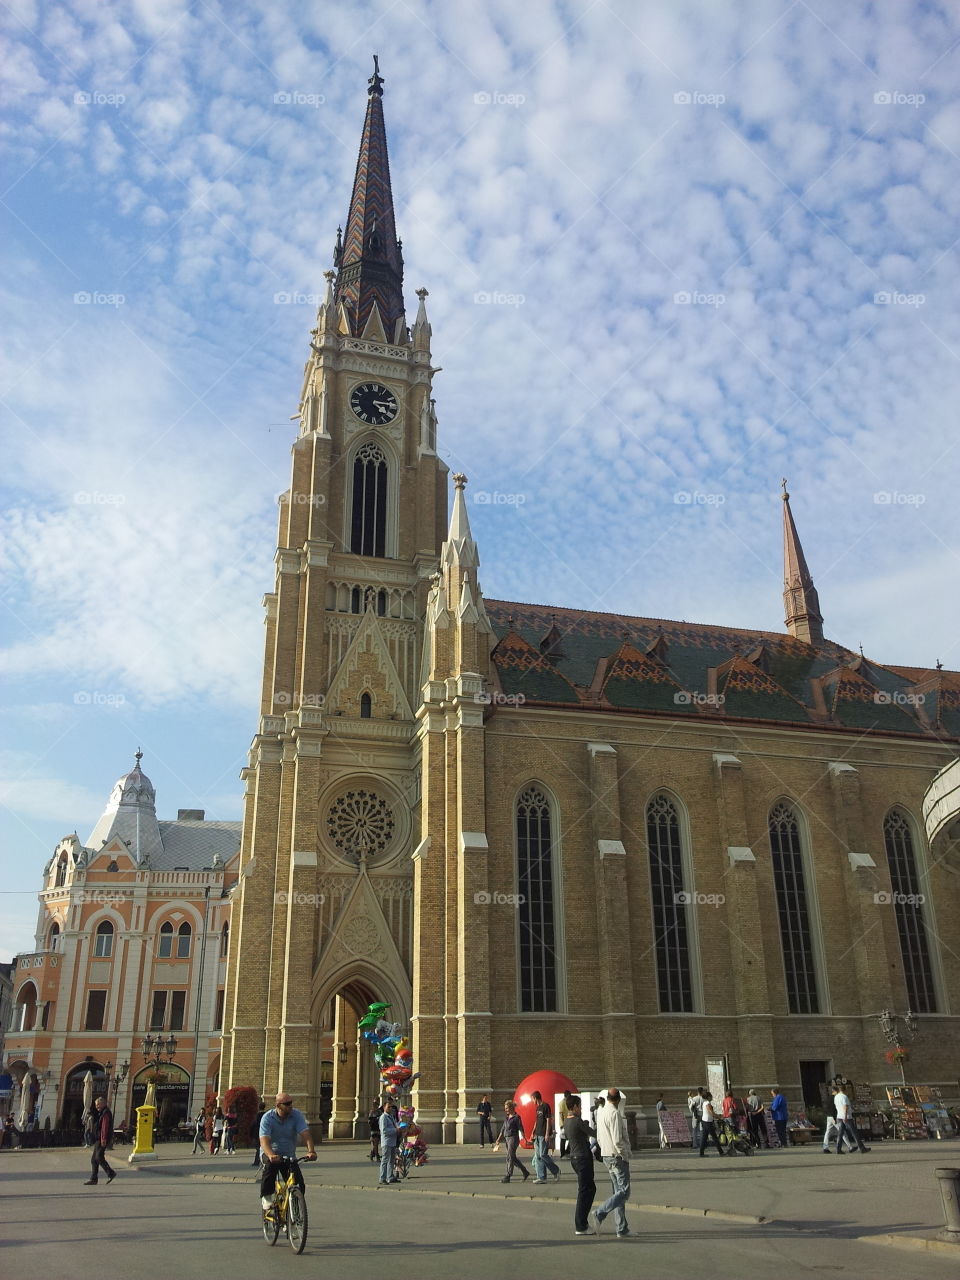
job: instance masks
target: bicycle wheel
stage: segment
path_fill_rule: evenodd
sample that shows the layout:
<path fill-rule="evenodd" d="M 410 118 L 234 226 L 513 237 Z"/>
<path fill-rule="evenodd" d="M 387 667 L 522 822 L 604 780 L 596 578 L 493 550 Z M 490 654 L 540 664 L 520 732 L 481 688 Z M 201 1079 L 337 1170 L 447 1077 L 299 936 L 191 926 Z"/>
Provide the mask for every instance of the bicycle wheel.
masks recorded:
<path fill-rule="evenodd" d="M 269 1246 L 274 1246 L 279 1235 L 280 1227 L 279 1213 L 275 1200 L 270 1210 L 262 1210 L 262 1224 L 264 1237 Z"/>
<path fill-rule="evenodd" d="M 306 1201 L 303 1192 L 297 1187 L 292 1187 L 289 1193 L 287 1207 L 287 1232 L 289 1243 L 297 1254 L 302 1253 L 306 1243 L 308 1224 Z"/>

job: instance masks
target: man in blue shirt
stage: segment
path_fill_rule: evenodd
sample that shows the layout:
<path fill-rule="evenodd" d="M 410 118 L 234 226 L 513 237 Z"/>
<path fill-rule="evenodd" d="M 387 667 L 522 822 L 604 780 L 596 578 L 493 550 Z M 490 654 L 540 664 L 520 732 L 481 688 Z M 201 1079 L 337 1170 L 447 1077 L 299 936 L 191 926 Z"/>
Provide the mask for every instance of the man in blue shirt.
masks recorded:
<path fill-rule="evenodd" d="M 785 1148 L 790 1145 L 787 1131 L 788 1109 L 787 1100 L 779 1088 L 771 1088 L 771 1096 L 770 1111 L 781 1147 Z"/>
<path fill-rule="evenodd" d="M 316 1160 L 316 1155 L 312 1135 L 307 1121 L 303 1113 L 293 1107 L 293 1100 L 287 1092 L 283 1091 L 277 1095 L 275 1108 L 265 1112 L 260 1123 L 259 1136 L 263 1166 L 261 1185 L 261 1200 L 264 1210 L 272 1206 L 275 1183 L 275 1167 L 282 1159 L 295 1156 L 299 1137 L 303 1138 L 308 1152 L 306 1160 Z M 298 1186 L 303 1189 L 305 1185 L 298 1167 L 294 1166 L 294 1175 Z"/>

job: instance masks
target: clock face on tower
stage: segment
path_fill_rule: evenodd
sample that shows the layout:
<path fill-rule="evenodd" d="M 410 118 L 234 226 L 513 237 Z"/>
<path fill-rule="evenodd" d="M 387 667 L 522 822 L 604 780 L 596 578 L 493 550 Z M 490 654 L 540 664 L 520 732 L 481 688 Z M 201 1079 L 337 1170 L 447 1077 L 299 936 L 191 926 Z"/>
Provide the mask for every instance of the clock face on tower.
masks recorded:
<path fill-rule="evenodd" d="M 377 382 L 368 382 L 356 385 L 350 395 L 350 406 L 358 418 L 365 423 L 381 426 L 391 422 L 399 413 L 399 406 L 396 397 L 388 388 Z"/>

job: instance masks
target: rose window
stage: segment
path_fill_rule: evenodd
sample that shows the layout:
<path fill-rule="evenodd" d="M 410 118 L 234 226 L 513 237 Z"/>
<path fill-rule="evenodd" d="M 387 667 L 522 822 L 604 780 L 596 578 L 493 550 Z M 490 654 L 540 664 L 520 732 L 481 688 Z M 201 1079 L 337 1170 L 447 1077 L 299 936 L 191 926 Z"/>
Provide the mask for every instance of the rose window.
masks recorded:
<path fill-rule="evenodd" d="M 372 859 L 387 849 L 394 837 L 395 821 L 392 809 L 382 798 L 372 791 L 358 789 L 346 792 L 332 804 L 327 817 L 327 829 L 330 840 L 341 855 L 355 861 Z"/>

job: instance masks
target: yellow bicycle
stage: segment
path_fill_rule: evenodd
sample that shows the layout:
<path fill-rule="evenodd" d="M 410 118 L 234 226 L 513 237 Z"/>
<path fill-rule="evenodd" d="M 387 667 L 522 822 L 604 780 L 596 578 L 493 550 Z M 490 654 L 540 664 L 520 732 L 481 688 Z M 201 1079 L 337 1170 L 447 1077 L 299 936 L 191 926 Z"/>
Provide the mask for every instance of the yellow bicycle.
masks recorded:
<path fill-rule="evenodd" d="M 306 1202 L 303 1190 L 297 1185 L 296 1168 L 300 1162 L 296 1157 L 285 1157 L 275 1163 L 276 1174 L 273 1201 L 270 1208 L 262 1210 L 262 1222 L 264 1238 L 269 1245 L 274 1246 L 282 1228 L 286 1233 L 289 1243 L 296 1253 L 302 1253 L 307 1240 L 308 1220 Z"/>

